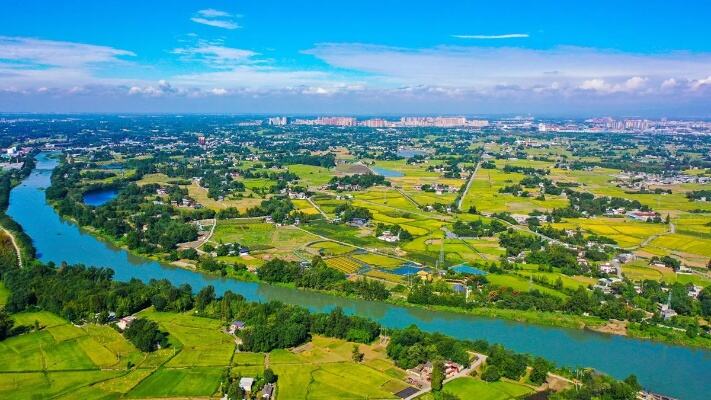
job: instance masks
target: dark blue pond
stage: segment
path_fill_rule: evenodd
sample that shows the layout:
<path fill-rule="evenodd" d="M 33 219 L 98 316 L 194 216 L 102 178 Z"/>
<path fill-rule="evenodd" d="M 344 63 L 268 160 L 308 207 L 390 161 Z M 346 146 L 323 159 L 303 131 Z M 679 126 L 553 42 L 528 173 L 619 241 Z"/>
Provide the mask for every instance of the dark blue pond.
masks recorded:
<path fill-rule="evenodd" d="M 117 197 L 119 191 L 115 189 L 101 189 L 99 190 L 95 190 L 89 191 L 84 193 L 83 198 L 83 203 L 87 205 L 94 206 L 100 206 L 105 204 Z"/>

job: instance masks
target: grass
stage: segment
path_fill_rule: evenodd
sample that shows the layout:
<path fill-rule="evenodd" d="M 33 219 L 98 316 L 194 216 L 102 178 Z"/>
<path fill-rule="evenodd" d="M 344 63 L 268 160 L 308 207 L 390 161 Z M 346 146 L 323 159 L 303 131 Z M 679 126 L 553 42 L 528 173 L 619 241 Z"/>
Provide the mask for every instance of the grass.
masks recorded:
<path fill-rule="evenodd" d="M 223 368 L 218 368 L 200 367 L 198 368 L 182 368 L 178 369 L 166 368 L 161 368 L 141 382 L 127 394 L 127 398 L 169 397 L 210 396 L 217 390 Z"/>
<path fill-rule="evenodd" d="M 321 186 L 329 182 L 333 175 L 332 171 L 326 168 L 315 166 L 299 164 L 295 164 L 293 165 L 288 165 L 287 169 L 291 172 L 299 176 L 301 182 L 310 187 L 317 186 Z"/>
<path fill-rule="evenodd" d="M 668 228 L 665 224 L 655 224 L 633 221 L 623 218 L 594 217 L 588 219 L 582 218 L 565 220 L 565 222 L 553 224 L 556 229 L 575 229 L 579 228 L 583 231 L 588 233 L 606 236 L 616 241 L 618 245 L 624 248 L 629 247 L 639 246 L 647 239 L 653 236 L 662 234 L 666 232 Z"/>
<path fill-rule="evenodd" d="M 315 240 L 319 240 L 318 237 L 294 226 L 284 226 L 278 227 L 274 224 L 264 223 L 258 220 L 244 220 L 233 219 L 229 220 L 219 220 L 213 236 L 210 241 L 214 244 L 225 243 L 239 243 L 250 248 L 251 255 L 257 257 L 265 259 L 275 257 L 290 259 L 294 258 L 293 252 L 304 247 Z M 259 253 L 269 249 L 268 253 Z"/>
<path fill-rule="evenodd" d="M 222 325 L 218 320 L 197 317 L 192 315 L 172 313 L 162 313 L 151 311 L 143 311 L 141 316 L 155 321 L 170 334 L 170 338 L 173 345 L 180 350 L 176 356 L 166 363 L 166 367 L 182 367 L 205 366 L 223 367 L 229 365 L 232 354 L 235 349 L 234 338 L 220 331 Z"/>
<path fill-rule="evenodd" d="M 526 292 L 532 289 L 536 289 L 544 293 L 552 295 L 561 298 L 567 298 L 567 295 L 559 291 L 543 286 L 524 278 L 512 275 L 490 274 L 486 277 L 492 284 L 509 287 L 517 291 Z"/>
<path fill-rule="evenodd" d="M 462 399 L 499 400 L 519 398 L 534 391 L 526 386 L 516 383 L 508 381 L 499 381 L 490 383 L 477 379 L 469 377 L 463 377 L 452 380 L 445 385 L 443 390 L 457 396 Z"/>
<path fill-rule="evenodd" d="M 337 339 L 315 336 L 312 342 L 297 351 L 277 350 L 270 353 L 270 366 L 279 377 L 278 390 L 278 399 L 327 399 L 340 398 L 357 399 L 376 398 L 383 399 L 396 398 L 393 394 L 408 385 L 401 379 L 405 373 L 386 358 L 382 345 L 360 345 L 360 351 L 366 355 L 363 363 L 354 363 L 351 358 L 352 343 Z"/>

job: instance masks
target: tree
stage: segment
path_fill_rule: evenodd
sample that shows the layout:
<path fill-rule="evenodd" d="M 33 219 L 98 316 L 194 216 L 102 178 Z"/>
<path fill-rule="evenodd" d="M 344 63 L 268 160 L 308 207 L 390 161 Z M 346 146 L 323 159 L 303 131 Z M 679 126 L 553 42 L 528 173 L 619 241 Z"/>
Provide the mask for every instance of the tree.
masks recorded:
<path fill-rule="evenodd" d="M 441 391 L 443 385 L 444 375 L 444 365 L 441 360 L 437 360 L 433 362 L 432 366 L 431 383 L 431 387 L 433 391 L 437 392 Z"/>
<path fill-rule="evenodd" d="M 486 368 L 481 377 L 484 381 L 489 382 L 494 382 L 499 380 L 501 376 L 497 367 L 492 365 Z"/>
<path fill-rule="evenodd" d="M 274 383 L 277 381 L 278 377 L 273 371 L 271 368 L 266 368 L 263 373 L 263 378 L 266 383 Z"/>
<path fill-rule="evenodd" d="M 550 363 L 544 359 L 540 357 L 536 357 L 533 362 L 532 369 L 529 379 L 532 382 L 539 385 L 546 381 L 548 372 L 552 367 Z"/>
<path fill-rule="evenodd" d="M 216 296 L 215 295 L 215 290 L 212 285 L 208 285 L 199 291 L 196 297 L 196 304 L 198 311 L 203 312 L 208 305 L 215 300 Z"/>
<path fill-rule="evenodd" d="M 168 343 L 167 338 L 167 333 L 161 332 L 156 322 L 145 319 L 136 319 L 124 332 L 124 336 L 140 350 L 144 352 L 154 352 L 159 346 L 162 348 L 167 347 Z"/>
<path fill-rule="evenodd" d="M 364 354 L 360 352 L 358 344 L 354 344 L 352 350 L 352 358 L 354 362 L 359 363 L 363 361 L 364 355 Z"/>
<path fill-rule="evenodd" d="M 6 338 L 10 336 L 14 324 L 14 320 L 10 316 L 4 309 L 0 309 L 0 340 L 4 340 Z"/>

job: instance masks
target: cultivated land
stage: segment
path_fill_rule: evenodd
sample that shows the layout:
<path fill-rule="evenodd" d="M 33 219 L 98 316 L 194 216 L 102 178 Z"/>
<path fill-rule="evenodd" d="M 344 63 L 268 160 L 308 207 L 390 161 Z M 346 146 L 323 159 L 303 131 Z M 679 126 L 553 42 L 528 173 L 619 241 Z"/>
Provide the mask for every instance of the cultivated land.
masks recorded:
<path fill-rule="evenodd" d="M 236 338 L 224 332 L 223 324 L 217 320 L 176 313 L 164 313 L 147 310 L 137 315 L 158 322 L 161 329 L 169 333 L 170 347 L 151 353 L 142 353 L 109 326 L 89 324 L 77 327 L 52 314 L 44 312 L 15 314 L 17 324 L 40 322 L 41 330 L 0 342 L 0 397 L 17 399 L 44 398 L 83 398 L 88 399 L 111 398 L 215 398 L 224 369 L 231 366 L 233 373 L 243 376 L 260 376 L 268 365 L 279 377 L 277 399 L 301 399 L 350 398 L 355 399 L 378 398 L 395 398 L 394 393 L 407 387 L 404 370 L 398 368 L 386 357 L 384 344 L 358 345 L 365 358 L 357 364 L 351 358 L 354 342 L 316 336 L 308 343 L 292 350 L 275 350 L 269 353 L 236 352 Z"/>
<path fill-rule="evenodd" d="M 675 138 L 611 134 L 548 134 L 488 129 L 381 130 L 314 127 L 231 127 L 222 131 L 205 130 L 201 140 L 190 128 L 151 141 L 130 134 L 115 144 L 110 137 L 81 135 L 81 141 L 65 143 L 67 149 L 45 195 L 59 213 L 124 248 L 174 265 L 207 273 L 365 299 L 550 325 L 585 328 L 711 349 L 711 245 L 711 162 L 707 137 L 681 136 Z M 406 385 L 404 372 L 385 356 L 384 344 L 361 345 L 364 362 L 352 362 L 352 343 L 318 336 L 300 348 L 262 353 L 238 352 L 235 337 L 227 334 L 221 322 L 189 314 L 161 313 L 149 309 L 139 313 L 169 333 L 170 346 L 148 354 L 138 350 L 110 327 L 91 324 L 77 326 L 46 312 L 12 314 L 18 325 L 34 326 L 36 320 L 42 329 L 0 341 L 0 394 L 11 393 L 19 398 L 45 397 L 176 398 L 217 396 L 223 371 L 229 367 L 243 376 L 260 375 L 267 366 L 280 376 L 276 398 L 391 398 Z M 444 390 L 462 398 L 504 399 L 522 397 L 534 390 L 525 383 L 504 380 L 489 384 L 473 376 L 447 382 Z M 101 206 L 83 205 L 83 193 L 107 188 L 118 191 L 118 196 Z M 10 293 L 0 283 L 0 307 L 7 303 Z M 416 156 L 397 156 L 401 148 L 418 150 Z M 8 246 L 1 255 L 6 260 L 15 254 Z"/>

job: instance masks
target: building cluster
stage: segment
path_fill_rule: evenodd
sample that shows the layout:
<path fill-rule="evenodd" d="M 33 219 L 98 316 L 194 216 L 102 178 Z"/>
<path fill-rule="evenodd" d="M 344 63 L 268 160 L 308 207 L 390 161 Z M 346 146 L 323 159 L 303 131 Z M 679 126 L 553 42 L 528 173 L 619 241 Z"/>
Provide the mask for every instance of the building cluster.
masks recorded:
<path fill-rule="evenodd" d="M 417 365 L 417 366 L 407 370 L 408 377 L 408 381 L 421 387 L 431 382 L 433 367 L 432 362 L 428 362 Z M 461 372 L 465 367 L 452 361 L 444 361 L 444 371 L 445 379 L 450 378 Z"/>
<path fill-rule="evenodd" d="M 698 176 L 683 174 L 664 175 L 641 172 L 636 172 L 632 173 L 624 172 L 615 176 L 616 180 L 612 182 L 618 187 L 637 190 L 641 191 L 650 190 L 650 187 L 685 184 L 711 184 L 711 178 L 706 176 Z"/>
<path fill-rule="evenodd" d="M 711 134 L 711 122 L 705 121 L 673 120 L 663 119 L 655 120 L 635 118 L 619 119 L 608 117 L 593 118 L 582 121 L 547 121 L 538 123 L 537 128 L 539 132 L 605 132 L 632 133 L 648 133 L 671 134 Z"/>
<path fill-rule="evenodd" d="M 398 120 L 390 120 L 382 118 L 372 118 L 363 120 L 359 120 L 355 117 L 333 116 L 328 117 L 319 117 L 312 119 L 290 119 L 286 117 L 272 117 L 267 119 L 267 124 L 274 126 L 284 126 L 289 124 L 298 125 L 314 125 L 335 126 L 352 127 L 359 126 L 371 128 L 425 127 L 453 128 L 458 127 L 483 128 L 489 126 L 489 121 L 480 119 L 469 119 L 460 116 L 452 117 L 438 116 L 440 117 L 402 117 Z"/>

